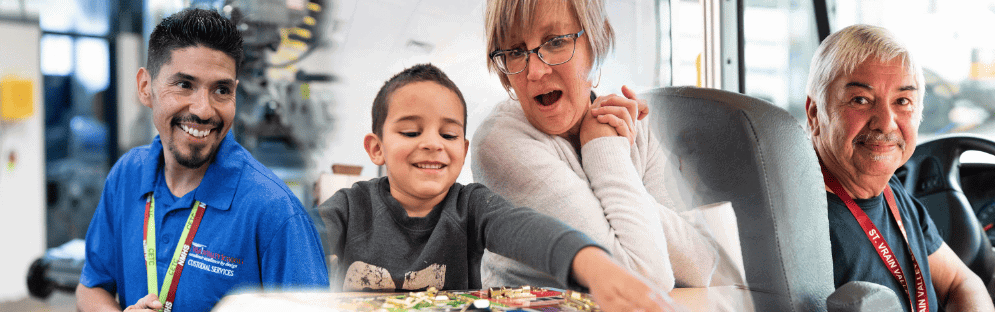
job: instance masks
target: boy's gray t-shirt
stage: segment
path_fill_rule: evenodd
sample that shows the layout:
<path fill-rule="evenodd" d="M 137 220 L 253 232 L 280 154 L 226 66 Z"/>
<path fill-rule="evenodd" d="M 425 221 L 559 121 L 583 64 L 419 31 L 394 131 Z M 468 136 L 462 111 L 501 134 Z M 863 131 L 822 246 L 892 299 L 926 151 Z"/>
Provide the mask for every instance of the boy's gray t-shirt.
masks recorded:
<path fill-rule="evenodd" d="M 514 206 L 481 184 L 453 184 L 444 200 L 425 217 L 409 217 L 406 212 L 390 194 L 388 178 L 384 177 L 356 183 L 350 188 L 342 189 L 317 208 L 327 228 L 330 252 L 338 257 L 337 266 L 330 271 L 333 276 L 332 287 L 347 290 L 420 290 L 429 287 L 452 290 L 481 288 L 480 264 L 484 249 L 519 261 L 554 276 L 561 285 L 575 285 L 569 277 L 572 261 L 578 251 L 587 246 L 597 246 L 589 237 L 555 219 L 528 208 Z"/>

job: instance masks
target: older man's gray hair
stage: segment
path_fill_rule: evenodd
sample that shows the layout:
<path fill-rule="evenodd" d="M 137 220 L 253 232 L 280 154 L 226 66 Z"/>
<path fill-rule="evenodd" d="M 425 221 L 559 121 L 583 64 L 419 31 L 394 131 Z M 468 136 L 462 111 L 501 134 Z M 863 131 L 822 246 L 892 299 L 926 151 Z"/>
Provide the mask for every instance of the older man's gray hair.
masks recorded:
<path fill-rule="evenodd" d="M 921 122 L 923 109 L 923 98 L 925 90 L 923 72 L 921 67 L 914 59 L 906 46 L 889 31 L 881 27 L 859 24 L 847 27 L 832 34 L 823 41 L 815 52 L 810 67 L 806 91 L 808 96 L 815 101 L 821 114 L 825 114 L 825 104 L 828 98 L 827 93 L 831 84 L 835 79 L 852 74 L 858 66 L 872 57 L 880 61 L 888 61 L 898 57 L 902 60 L 907 72 L 915 76 L 915 86 L 917 90 L 916 103 L 913 103 L 915 111 L 913 122 L 917 125 Z"/>

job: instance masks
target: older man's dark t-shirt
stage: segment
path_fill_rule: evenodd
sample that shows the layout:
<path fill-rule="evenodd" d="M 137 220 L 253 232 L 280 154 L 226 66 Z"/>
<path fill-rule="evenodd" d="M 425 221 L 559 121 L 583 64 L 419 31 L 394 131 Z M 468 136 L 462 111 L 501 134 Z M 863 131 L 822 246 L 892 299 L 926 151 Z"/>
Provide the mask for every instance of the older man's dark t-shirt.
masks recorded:
<path fill-rule="evenodd" d="M 883 193 L 869 199 L 853 199 L 861 207 L 882 234 L 894 253 L 905 275 L 910 294 L 915 295 L 915 274 L 909 254 L 910 247 L 921 269 L 930 304 L 930 311 L 940 310 L 932 282 L 927 257 L 941 247 L 943 241 L 927 211 L 922 204 L 905 191 L 898 179 L 894 177 L 888 182 L 895 195 L 895 199 L 910 243 L 906 244 L 897 224 L 892 216 Z M 909 297 L 884 263 L 851 212 L 840 198 L 834 194 L 827 192 L 828 211 L 833 257 L 835 286 L 838 288 L 851 281 L 865 281 L 877 283 L 891 288 L 903 303 L 906 311 L 911 311 Z"/>

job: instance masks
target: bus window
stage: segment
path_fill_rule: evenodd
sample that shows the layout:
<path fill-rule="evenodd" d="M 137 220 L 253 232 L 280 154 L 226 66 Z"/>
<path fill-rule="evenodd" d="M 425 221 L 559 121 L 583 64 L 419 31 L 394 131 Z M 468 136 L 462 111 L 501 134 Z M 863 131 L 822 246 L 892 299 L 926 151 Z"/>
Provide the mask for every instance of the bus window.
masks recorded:
<path fill-rule="evenodd" d="M 672 55 L 670 62 L 672 69 L 672 81 L 670 85 L 677 86 L 702 86 L 702 79 L 699 68 L 703 51 L 704 23 L 701 3 L 696 0 L 677 0 L 669 1 L 672 8 L 668 19 L 661 20 L 671 27 Z"/>
<path fill-rule="evenodd" d="M 745 90 L 747 95 L 766 100 L 786 110 L 800 122 L 804 122 L 805 89 L 810 61 L 815 49 L 819 44 L 811 1 L 779 1 L 745 0 L 743 13 L 744 29 Z"/>

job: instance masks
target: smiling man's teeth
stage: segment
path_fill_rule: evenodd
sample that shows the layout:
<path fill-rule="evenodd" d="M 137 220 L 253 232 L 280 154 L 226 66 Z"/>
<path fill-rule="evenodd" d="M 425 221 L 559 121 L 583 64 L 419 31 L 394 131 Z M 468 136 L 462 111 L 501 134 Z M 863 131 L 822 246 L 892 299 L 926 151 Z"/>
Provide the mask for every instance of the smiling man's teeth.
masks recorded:
<path fill-rule="evenodd" d="M 211 131 L 210 129 L 201 131 L 202 130 L 197 130 L 189 127 L 185 125 L 180 125 L 181 129 L 182 129 L 189 134 L 195 137 L 200 138 L 206 137 Z"/>
<path fill-rule="evenodd" d="M 440 169 L 445 165 L 439 164 L 415 164 L 416 167 L 423 169 Z"/>

